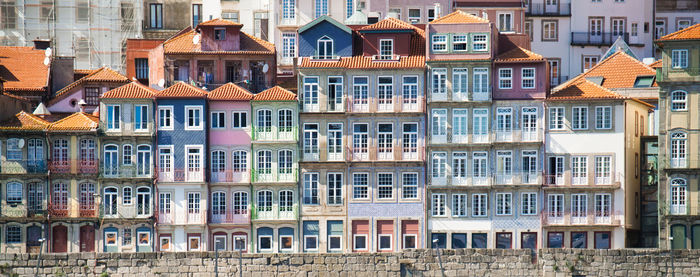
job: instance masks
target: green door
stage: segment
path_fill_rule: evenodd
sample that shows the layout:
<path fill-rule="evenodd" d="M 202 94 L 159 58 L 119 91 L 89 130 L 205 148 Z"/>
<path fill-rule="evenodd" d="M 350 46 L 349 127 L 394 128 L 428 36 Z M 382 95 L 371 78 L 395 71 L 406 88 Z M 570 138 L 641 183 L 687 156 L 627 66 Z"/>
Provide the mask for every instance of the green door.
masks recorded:
<path fill-rule="evenodd" d="M 671 235 L 673 239 L 671 243 L 672 249 L 685 249 L 686 247 L 686 229 L 684 225 L 673 225 L 671 228 Z"/>

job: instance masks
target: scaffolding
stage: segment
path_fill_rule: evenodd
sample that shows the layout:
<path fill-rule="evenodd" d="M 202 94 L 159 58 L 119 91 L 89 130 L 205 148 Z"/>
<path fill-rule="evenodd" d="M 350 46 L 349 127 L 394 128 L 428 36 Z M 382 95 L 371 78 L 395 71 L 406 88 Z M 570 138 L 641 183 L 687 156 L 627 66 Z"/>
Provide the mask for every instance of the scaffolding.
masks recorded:
<path fill-rule="evenodd" d="M 0 0 L 0 45 L 9 46 L 32 46 L 35 39 L 50 40 L 54 55 L 68 57 L 75 57 L 74 64 L 75 69 L 92 69 L 106 66 L 123 73 L 125 70 L 126 40 L 132 38 L 139 38 L 141 34 L 143 0 Z"/>

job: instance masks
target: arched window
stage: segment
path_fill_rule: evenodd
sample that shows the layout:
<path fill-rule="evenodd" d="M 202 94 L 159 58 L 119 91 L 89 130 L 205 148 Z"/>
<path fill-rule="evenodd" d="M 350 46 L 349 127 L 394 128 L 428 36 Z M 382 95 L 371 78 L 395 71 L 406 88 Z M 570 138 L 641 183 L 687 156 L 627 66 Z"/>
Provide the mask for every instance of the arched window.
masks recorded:
<path fill-rule="evenodd" d="M 686 167 L 687 163 L 686 161 L 687 153 L 687 134 L 684 132 L 676 132 L 671 134 L 671 167 L 675 168 L 679 168 Z"/>
<path fill-rule="evenodd" d="M 105 176 L 117 176 L 119 168 L 118 159 L 118 145 L 106 145 L 104 148 L 104 157 L 103 164 L 104 162 L 104 167 L 103 171 Z"/>
<path fill-rule="evenodd" d="M 150 215 L 151 213 L 151 189 L 147 187 L 139 187 L 137 190 L 137 215 L 143 216 L 146 215 Z"/>
<path fill-rule="evenodd" d="M 670 193 L 671 214 L 686 214 L 687 210 L 686 211 L 687 204 L 686 206 L 687 200 L 687 183 L 685 179 L 679 178 L 675 178 L 671 180 L 671 195 Z"/>
<path fill-rule="evenodd" d="M 237 191 L 239 192 L 234 192 L 233 197 L 233 202 L 234 214 L 247 214 L 248 212 L 248 193 L 243 191 Z"/>
<path fill-rule="evenodd" d="M 283 149 L 278 151 L 278 163 L 279 173 L 282 174 L 291 174 L 293 170 L 293 153 L 292 151 L 287 149 Z"/>
<path fill-rule="evenodd" d="M 217 216 L 218 217 L 226 214 L 226 194 L 225 192 L 217 191 L 219 192 L 214 192 L 212 195 L 212 214 L 216 220 Z M 220 220 L 216 222 L 221 222 Z"/>
<path fill-rule="evenodd" d="M 671 97 L 671 110 L 674 111 L 686 111 L 687 109 L 687 94 L 685 91 L 679 90 L 677 91 L 672 92 Z"/>
<path fill-rule="evenodd" d="M 246 172 L 247 170 L 247 152 L 243 150 L 236 150 L 232 152 L 233 167 L 233 171 L 236 172 Z"/>
<path fill-rule="evenodd" d="M 17 204 L 22 202 L 23 190 L 23 184 L 18 182 L 10 182 L 8 183 L 7 184 L 6 195 L 6 199 L 7 203 L 10 203 Z"/>
<path fill-rule="evenodd" d="M 151 166 L 151 147 L 148 145 L 139 145 L 137 148 L 137 175 L 142 176 L 149 176 L 151 173 L 152 164 Z"/>
<path fill-rule="evenodd" d="M 118 189 L 114 187 L 108 187 L 104 189 L 104 214 L 107 215 L 117 215 L 117 206 L 118 202 L 117 201 Z M 81 193 L 82 195 L 82 190 Z"/>
<path fill-rule="evenodd" d="M 318 40 L 317 43 L 318 54 L 317 59 L 332 59 L 334 55 L 334 49 L 333 40 L 328 37 L 328 36 L 324 36 Z"/>
<path fill-rule="evenodd" d="M 257 192 L 257 200 L 256 204 L 257 208 L 257 212 L 272 212 L 273 195 L 272 191 L 268 190 L 262 190 Z"/>
<path fill-rule="evenodd" d="M 272 152 L 269 150 L 260 150 L 257 154 L 257 169 L 259 174 L 270 174 L 273 172 L 271 171 L 272 165 Z"/>

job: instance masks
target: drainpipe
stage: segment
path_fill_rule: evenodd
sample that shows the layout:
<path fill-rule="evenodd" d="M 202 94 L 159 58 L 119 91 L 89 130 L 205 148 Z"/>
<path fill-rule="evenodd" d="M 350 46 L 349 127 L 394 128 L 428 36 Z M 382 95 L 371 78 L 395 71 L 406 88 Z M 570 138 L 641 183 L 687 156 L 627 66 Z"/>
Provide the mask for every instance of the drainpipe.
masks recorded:
<path fill-rule="evenodd" d="M 51 216 L 49 210 L 51 203 L 51 174 L 50 170 L 48 166 L 48 161 L 51 159 L 47 159 L 47 168 L 48 172 L 47 177 L 47 201 L 46 218 L 46 222 L 47 226 L 45 238 L 50 242 L 52 241 L 51 222 Z M 47 158 L 51 155 L 52 151 L 48 151 L 48 150 L 52 148 L 49 132 L 47 130 L 46 135 L 47 147 Z M 53 251 L 51 244 L 47 243 L 47 252 Z"/>
<path fill-rule="evenodd" d="M 153 187 L 154 195 L 153 200 L 155 204 L 154 207 L 153 218 L 153 232 L 155 239 L 155 241 L 152 240 L 153 246 L 153 251 L 160 251 L 158 242 L 159 238 L 157 231 L 158 225 L 158 217 L 154 215 L 156 215 L 159 210 L 159 198 L 157 182 L 159 175 L 158 170 L 154 170 Z M 154 97 L 153 102 L 153 112 L 154 116 L 151 118 L 154 118 L 153 125 L 153 130 L 152 143 L 154 146 L 155 153 L 158 153 L 157 140 L 158 136 L 157 129 L 158 124 L 157 124 L 155 119 L 157 114 L 157 101 Z M 153 158 L 157 162 L 158 158 Z M 159 169 L 159 168 L 155 166 L 153 167 Z"/>

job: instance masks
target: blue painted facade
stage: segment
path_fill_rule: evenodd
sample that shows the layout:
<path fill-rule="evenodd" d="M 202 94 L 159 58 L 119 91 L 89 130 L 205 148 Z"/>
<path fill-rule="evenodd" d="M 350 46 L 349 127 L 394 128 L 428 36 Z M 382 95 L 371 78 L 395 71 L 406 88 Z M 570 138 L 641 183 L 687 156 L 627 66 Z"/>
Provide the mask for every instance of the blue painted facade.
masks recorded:
<path fill-rule="evenodd" d="M 335 21 L 329 17 L 325 17 L 321 20 L 317 20 L 308 24 L 315 24 L 302 30 L 299 34 L 299 57 L 311 57 L 317 55 L 318 40 L 325 36 L 329 37 L 333 42 L 335 56 L 348 57 L 352 55 L 352 33 L 345 29 L 340 28 L 329 21 Z"/>
<path fill-rule="evenodd" d="M 198 99 L 176 99 L 157 99 L 157 109 L 164 107 L 172 107 L 173 117 L 173 130 L 163 130 L 159 128 L 157 131 L 157 146 L 173 145 L 173 157 L 174 167 L 176 170 L 185 168 L 186 155 L 185 150 L 185 145 L 201 145 L 206 151 L 207 143 L 207 127 L 208 121 L 206 107 L 206 101 L 204 98 Z M 186 107 L 201 107 L 202 125 L 202 130 L 185 130 L 186 112 Z"/>

